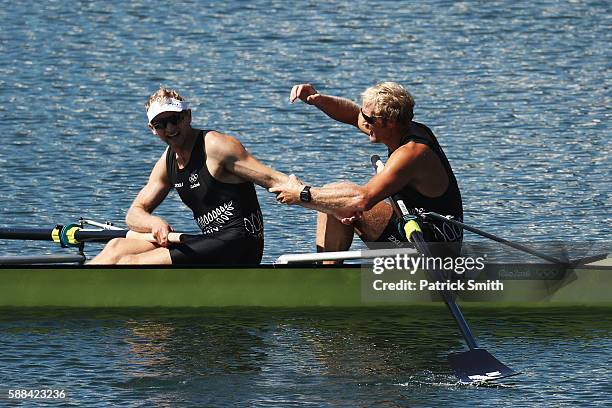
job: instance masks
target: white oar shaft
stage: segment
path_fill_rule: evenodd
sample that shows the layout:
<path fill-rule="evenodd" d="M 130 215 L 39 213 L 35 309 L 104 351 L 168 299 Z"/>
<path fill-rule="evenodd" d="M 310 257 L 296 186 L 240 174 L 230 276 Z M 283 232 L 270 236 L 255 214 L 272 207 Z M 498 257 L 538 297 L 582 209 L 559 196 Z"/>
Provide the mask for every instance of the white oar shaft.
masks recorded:
<path fill-rule="evenodd" d="M 372 164 L 374 165 L 375 171 L 377 174 L 382 172 L 384 169 L 384 164 L 380 158 L 381 157 L 375 156 L 373 156 Z"/>
<path fill-rule="evenodd" d="M 402 254 L 413 256 L 417 255 L 417 251 L 412 248 L 397 248 L 395 249 L 363 250 L 328 252 L 313 253 L 293 254 L 285 254 L 280 256 L 274 263 L 277 264 L 285 264 L 322 261 L 331 261 L 365 259 L 371 259 L 381 257 L 391 257 Z"/>
<path fill-rule="evenodd" d="M 137 239 L 146 241 L 151 242 L 157 242 L 152 233 L 143 233 L 129 230 L 126 234 L 126 238 L 133 239 Z M 181 233 L 172 232 L 168 234 L 168 242 L 173 243 L 182 243 L 185 234 Z"/>
<path fill-rule="evenodd" d="M 92 220 L 86 219 L 82 219 L 82 223 L 90 225 L 100 228 L 110 230 L 120 230 L 121 228 L 111 225 L 113 224 L 107 223 L 103 223 Z"/>

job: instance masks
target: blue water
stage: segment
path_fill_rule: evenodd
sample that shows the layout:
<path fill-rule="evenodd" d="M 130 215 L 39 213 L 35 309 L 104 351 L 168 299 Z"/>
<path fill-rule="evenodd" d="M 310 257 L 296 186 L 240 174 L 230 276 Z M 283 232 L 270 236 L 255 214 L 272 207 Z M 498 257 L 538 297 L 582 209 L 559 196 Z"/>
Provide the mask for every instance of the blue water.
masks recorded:
<path fill-rule="evenodd" d="M 122 224 L 125 212 L 165 146 L 147 130 L 143 103 L 160 84 L 179 89 L 193 104 L 194 126 L 217 129 L 237 137 L 263 162 L 285 172 L 293 172 L 314 185 L 345 179 L 364 183 L 371 175 L 369 155 L 387 153 L 382 146 L 368 144 L 366 137 L 348 126 L 334 123 L 311 106 L 287 103 L 291 85 L 310 81 L 323 92 L 359 100 L 360 91 L 380 80 L 395 80 L 405 85 L 417 99 L 416 118 L 434 129 L 452 162 L 465 200 L 466 221 L 517 240 L 608 239 L 612 220 L 610 188 L 610 109 L 612 16 L 610 2 L 429 2 L 334 2 L 297 5 L 283 2 L 189 3 L 152 6 L 147 2 L 88 2 L 78 6 L 66 1 L 56 1 L 39 8 L 21 2 L 0 8 L 0 87 L 3 142 L 0 147 L 1 224 L 45 226 L 73 222 L 82 216 Z M 266 222 L 265 262 L 272 262 L 279 254 L 314 250 L 314 212 L 278 205 L 273 196 L 257 188 Z M 197 230 L 189 212 L 173 194 L 157 211 L 178 230 Z M 1 243 L 4 252 L 21 252 L 23 244 Z M 35 243 L 30 252 L 37 252 L 41 243 Z"/>
<path fill-rule="evenodd" d="M 63 0 L 41 3 L 0 1 L 0 225 L 45 227 L 77 221 L 80 216 L 122 224 L 125 212 L 165 146 L 147 130 L 143 103 L 160 84 L 177 89 L 193 103 L 194 125 L 235 135 L 260 161 L 317 185 L 341 179 L 364 183 L 370 176 L 369 156 L 386 152 L 352 128 L 333 122 L 309 105 L 287 103 L 292 84 L 310 82 L 322 92 L 359 100 L 360 91 L 380 80 L 393 80 L 404 84 L 416 98 L 416 119 L 432 127 L 446 151 L 462 188 L 467 222 L 518 241 L 556 240 L 561 241 L 609 240 L 612 217 L 610 141 L 612 6 L 609 1 L 511 1 L 437 2 L 347 1 L 309 2 L 252 1 L 159 3 L 115 0 L 76 3 Z M 594 385 L 584 392 L 589 364 L 598 356 L 582 353 L 592 345 L 579 335 L 562 344 L 536 337 L 526 345 L 514 337 L 488 339 L 520 366 L 535 353 L 544 359 L 545 374 L 530 375 L 528 383 L 509 389 L 459 389 L 435 386 L 426 379 L 403 374 L 369 376 L 387 368 L 370 361 L 357 371 L 342 342 L 360 335 L 349 328 L 330 340 L 341 352 L 328 351 L 337 369 L 327 377 L 311 354 L 268 354 L 266 342 L 294 340 L 290 325 L 263 335 L 261 349 L 225 348 L 233 332 L 221 330 L 213 353 L 199 346 L 208 333 L 195 331 L 180 345 L 163 344 L 185 361 L 185 371 L 147 371 L 150 360 L 167 367 L 157 346 L 133 333 L 129 316 L 102 319 L 84 318 L 34 321 L 33 326 L 3 323 L 2 344 L 20 344 L 37 334 L 40 339 L 1 364 L 18 384 L 42 384 L 35 356 L 47 356 L 45 378 L 61 377 L 72 390 L 73 400 L 83 404 L 127 403 L 143 397 L 153 405 L 188 403 L 208 405 L 236 402 L 286 406 L 310 401 L 315 405 L 371 405 L 492 405 L 495 401 L 528 395 L 525 405 L 540 406 L 552 395 L 556 406 L 575 406 L 573 399 L 593 407 L 610 391 Z M 273 196 L 258 187 L 266 228 L 265 263 L 284 253 L 313 251 L 315 213 L 277 204 Z M 196 231 L 191 215 L 174 194 L 156 211 L 178 230 Z M 58 252 L 62 250 L 43 243 L 0 242 L 2 255 Z M 96 360 L 58 358 L 54 350 L 78 348 L 87 343 L 91 348 Z M 593 345 L 610 354 L 609 327 L 604 331 L 594 319 L 584 333 L 597 333 Z M 426 353 L 422 369 L 443 370 L 441 356 Z M 574 384 L 572 371 L 559 380 L 557 372 L 566 365 L 579 365 L 584 375 Z M 130 352 L 130 341 L 148 352 L 145 360 Z M 225 383 L 236 385 L 231 397 L 217 390 Z M 235 369 L 243 352 L 248 355 L 245 372 Z M 145 317 L 134 323 L 156 331 Z M 279 359 L 264 365 L 258 353 Z M 299 367 L 280 360 L 299 357 Z M 396 337 L 380 338 L 390 348 Z M 414 390 L 426 390 L 419 398 L 411 400 Z M 95 254 L 100 246 L 90 245 L 87 253 Z"/>
<path fill-rule="evenodd" d="M 466 316 L 477 329 L 476 334 L 483 345 L 500 360 L 523 373 L 498 386 L 476 387 L 458 385 L 446 362 L 447 352 L 465 349 L 445 308 L 355 309 L 220 309 L 148 311 L 138 310 L 46 310 L 0 310 L 0 403 L 6 403 L 8 388 L 65 390 L 65 402 L 91 406 L 131 405 L 138 406 L 346 406 L 454 406 L 589 407 L 609 405 L 610 386 L 609 351 L 612 347 L 612 329 L 608 309 L 466 310 Z"/>

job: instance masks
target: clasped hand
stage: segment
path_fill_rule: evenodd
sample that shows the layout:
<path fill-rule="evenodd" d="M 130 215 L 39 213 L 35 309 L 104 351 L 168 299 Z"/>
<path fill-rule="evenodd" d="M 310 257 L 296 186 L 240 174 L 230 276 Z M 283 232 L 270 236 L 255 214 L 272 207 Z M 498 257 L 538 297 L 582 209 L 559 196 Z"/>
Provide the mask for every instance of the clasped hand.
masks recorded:
<path fill-rule="evenodd" d="M 171 226 L 162 220 L 160 220 L 153 224 L 151 230 L 152 235 L 156 240 L 158 245 L 163 247 L 167 247 L 169 243 L 168 238 L 169 233 L 173 231 Z"/>
<path fill-rule="evenodd" d="M 271 187 L 268 191 L 277 195 L 276 198 L 278 202 L 289 205 L 296 204 L 300 201 L 300 194 L 303 189 L 305 184 L 300 181 L 295 175 L 291 174 L 284 183 L 275 185 Z"/>
<path fill-rule="evenodd" d="M 285 204 L 291 205 L 300 203 L 300 194 L 306 185 L 294 175 L 290 174 L 284 183 L 270 187 L 268 191 L 277 195 L 276 198 L 278 202 Z M 362 217 L 362 212 L 358 212 L 344 209 L 335 209 L 337 210 L 325 211 L 339 220 L 344 224 L 351 225 Z"/>

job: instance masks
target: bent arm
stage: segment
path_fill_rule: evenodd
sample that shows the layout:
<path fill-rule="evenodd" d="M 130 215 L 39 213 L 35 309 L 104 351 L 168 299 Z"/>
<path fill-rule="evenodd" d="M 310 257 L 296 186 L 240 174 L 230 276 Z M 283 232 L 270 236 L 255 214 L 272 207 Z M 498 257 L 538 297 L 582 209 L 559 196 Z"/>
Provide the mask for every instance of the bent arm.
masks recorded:
<path fill-rule="evenodd" d="M 320 95 L 312 100 L 314 100 L 313 105 L 323 112 L 331 118 L 337 121 L 358 127 L 358 122 L 360 107 L 355 103 L 347 99 L 339 97 L 319 94 Z"/>
<path fill-rule="evenodd" d="M 299 201 L 299 194 L 304 185 L 296 180 L 292 180 L 288 183 L 269 190 L 278 194 L 278 200 L 287 204 L 298 204 L 304 207 L 335 215 L 341 214 L 345 216 L 370 210 L 374 205 L 399 191 L 405 186 L 413 182 L 419 158 L 407 150 L 402 151 L 398 150 L 389 160 L 383 171 L 376 175 L 364 185 L 359 185 L 349 182 L 334 183 L 321 187 L 311 187 L 311 201 L 307 203 Z"/>
<path fill-rule="evenodd" d="M 155 226 L 162 224 L 167 224 L 162 218 L 152 215 L 152 213 L 168 194 L 171 188 L 167 174 L 165 161 L 167 150 L 156 163 L 149 177 L 147 184 L 143 187 L 134 200 L 129 209 L 126 216 L 126 223 L 130 229 L 139 232 L 151 232 Z"/>
<path fill-rule="evenodd" d="M 370 210 L 375 204 L 396 193 L 410 180 L 409 175 L 403 169 L 396 165 L 394 169 L 389 163 L 382 172 L 376 175 L 364 185 L 359 185 L 349 182 L 336 183 L 317 188 L 311 188 L 311 202 L 303 204 L 319 211 L 333 213 L 339 212 L 358 213 Z"/>
<path fill-rule="evenodd" d="M 315 88 L 309 84 L 300 84 L 293 87 L 290 94 L 290 102 L 292 103 L 298 98 L 305 103 L 316 106 L 320 110 L 333 119 L 340 122 L 352 125 L 359 128 L 358 123 L 360 107 L 357 104 L 347 99 L 329 95 L 325 95 L 317 92 Z"/>

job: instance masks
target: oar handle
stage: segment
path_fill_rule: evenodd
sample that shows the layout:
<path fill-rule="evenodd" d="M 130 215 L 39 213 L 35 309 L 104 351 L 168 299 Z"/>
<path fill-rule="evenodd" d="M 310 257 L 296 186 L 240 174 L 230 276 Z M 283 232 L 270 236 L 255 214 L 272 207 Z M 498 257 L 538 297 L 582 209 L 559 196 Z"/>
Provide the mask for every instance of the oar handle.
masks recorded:
<path fill-rule="evenodd" d="M 126 238 L 142 240 L 155 243 L 157 241 L 152 233 L 143 233 L 129 230 L 126 234 Z M 186 234 L 182 233 L 172 232 L 168 234 L 168 242 L 173 243 L 180 243 L 184 241 Z"/>
<path fill-rule="evenodd" d="M 377 174 L 383 171 L 384 167 L 384 164 L 381 159 L 380 156 L 376 155 L 372 155 L 371 158 L 372 167 L 373 167 L 376 173 Z"/>
<path fill-rule="evenodd" d="M 414 245 L 418 252 L 425 256 L 431 256 L 431 252 L 426 242 L 425 242 L 419 225 L 398 195 L 389 196 L 389 201 L 392 205 L 395 213 L 398 217 L 402 218 L 407 222 L 405 226 L 406 236 L 409 241 Z M 440 290 L 438 291 L 458 326 L 470 350 L 478 348 L 476 341 L 460 309 L 451 294 L 446 290 Z M 372 165 L 378 174 L 384 169 L 384 164 L 378 155 L 373 155 L 371 158 Z M 444 282 L 443 276 L 437 269 L 433 268 L 425 271 L 438 282 Z"/>

